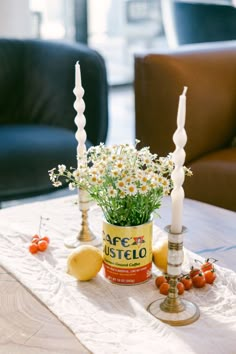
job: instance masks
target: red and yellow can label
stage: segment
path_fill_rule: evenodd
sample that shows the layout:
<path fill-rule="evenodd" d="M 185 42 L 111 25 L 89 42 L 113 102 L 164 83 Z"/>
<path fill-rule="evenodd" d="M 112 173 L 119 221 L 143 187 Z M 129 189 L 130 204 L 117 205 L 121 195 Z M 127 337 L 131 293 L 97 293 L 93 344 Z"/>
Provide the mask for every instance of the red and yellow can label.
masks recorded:
<path fill-rule="evenodd" d="M 112 282 L 125 285 L 137 284 L 146 281 L 151 277 L 152 259 L 152 229 L 153 225 L 152 221 L 138 226 L 123 227 L 110 224 L 104 221 L 103 224 L 103 253 L 105 277 Z"/>

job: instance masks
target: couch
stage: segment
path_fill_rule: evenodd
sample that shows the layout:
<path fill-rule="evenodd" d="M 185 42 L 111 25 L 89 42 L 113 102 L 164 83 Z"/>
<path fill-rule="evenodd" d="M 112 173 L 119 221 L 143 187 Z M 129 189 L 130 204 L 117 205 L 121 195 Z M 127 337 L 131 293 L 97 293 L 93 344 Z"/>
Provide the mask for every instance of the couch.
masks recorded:
<path fill-rule="evenodd" d="M 185 193 L 187 197 L 232 210 L 236 211 L 236 94 L 236 41 L 228 41 L 214 43 L 187 45 L 181 47 L 177 50 L 168 50 L 164 52 L 154 52 L 135 55 L 135 113 L 136 137 L 141 140 L 143 146 L 150 145 L 151 151 L 164 156 L 175 149 L 172 138 L 176 128 L 176 120 L 179 96 L 182 92 L 184 86 L 188 86 L 187 98 L 186 129 L 188 140 L 186 147 L 186 165 L 192 168 L 194 176 L 186 179 L 184 185 Z"/>
<path fill-rule="evenodd" d="M 185 44 L 211 42 L 217 41 L 236 40 L 236 9 L 229 0 L 227 4 L 222 1 L 210 1 L 206 2 L 186 0 L 162 0 L 162 12 L 165 32 L 169 43 L 172 47 Z"/>
<path fill-rule="evenodd" d="M 75 65 L 76 61 L 80 62 L 82 80 L 82 85 L 85 91 L 84 95 L 87 139 L 87 145 L 96 145 L 106 140 L 108 125 L 108 90 L 106 69 L 104 59 L 95 51 L 82 44 L 68 43 L 38 40 L 28 40 L 0 39 L 0 164 L 1 168 L 0 179 L 0 202 L 15 199 L 28 197 L 45 193 L 55 190 L 49 179 L 48 170 L 62 163 L 68 166 L 76 166 L 76 152 L 77 142 L 75 138 L 76 126 L 74 120 L 76 112 L 73 106 L 75 99 L 73 92 L 75 84 Z"/>

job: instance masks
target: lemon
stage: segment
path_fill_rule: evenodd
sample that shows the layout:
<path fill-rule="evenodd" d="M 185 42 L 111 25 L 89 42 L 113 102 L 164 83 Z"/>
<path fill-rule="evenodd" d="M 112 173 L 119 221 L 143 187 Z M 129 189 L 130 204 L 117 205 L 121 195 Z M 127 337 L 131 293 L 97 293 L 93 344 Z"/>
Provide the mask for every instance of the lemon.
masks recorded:
<path fill-rule="evenodd" d="M 153 248 L 152 254 L 153 256 L 153 261 L 157 268 L 159 268 L 162 272 L 166 273 L 167 272 L 168 254 L 168 239 L 165 239 L 165 240 L 156 244 Z"/>
<path fill-rule="evenodd" d="M 102 252 L 97 248 L 93 246 L 89 245 L 81 245 L 68 256 L 67 263 L 68 271 L 67 269 L 68 274 L 72 275 L 77 279 L 81 281 L 86 281 L 91 279 L 97 275 L 101 268 L 103 263 Z"/>

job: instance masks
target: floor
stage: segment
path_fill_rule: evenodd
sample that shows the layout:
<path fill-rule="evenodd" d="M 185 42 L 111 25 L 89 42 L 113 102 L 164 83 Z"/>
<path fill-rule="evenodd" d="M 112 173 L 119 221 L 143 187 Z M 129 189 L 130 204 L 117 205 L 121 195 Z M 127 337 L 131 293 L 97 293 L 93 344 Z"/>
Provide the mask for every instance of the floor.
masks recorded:
<path fill-rule="evenodd" d="M 113 87 L 109 89 L 109 126 L 107 139 L 106 144 L 109 145 L 123 143 L 133 143 L 135 139 L 134 95 L 132 85 L 128 85 L 130 86 Z M 52 193 L 35 197 L 18 200 L 15 200 L 7 202 L 3 202 L 1 206 L 3 208 L 10 207 L 16 205 L 54 198 L 72 194 L 72 192 L 67 189 L 61 190 L 56 190 Z"/>

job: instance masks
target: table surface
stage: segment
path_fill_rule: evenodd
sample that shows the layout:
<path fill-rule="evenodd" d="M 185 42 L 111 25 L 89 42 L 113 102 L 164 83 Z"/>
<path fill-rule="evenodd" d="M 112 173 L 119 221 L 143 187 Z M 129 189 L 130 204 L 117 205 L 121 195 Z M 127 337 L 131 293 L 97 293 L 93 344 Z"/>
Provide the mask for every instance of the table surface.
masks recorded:
<path fill-rule="evenodd" d="M 90 353 L 79 341 L 70 330 L 37 299 L 16 279 L 0 266 L 0 353 L 34 354 L 41 353 L 47 354 L 52 353 L 61 354 Z M 212 256 L 219 259 L 219 265 L 230 268 L 236 271 L 236 262 L 230 251 L 236 248 L 236 213 L 191 200 L 186 199 L 184 207 L 184 223 L 188 230 L 184 242 L 186 248 L 207 257 Z M 166 198 L 160 210 L 161 218 L 154 221 L 162 228 L 169 224 L 170 214 L 170 198 Z M 17 212 L 20 206 L 0 211 L 0 216 L 6 221 L 7 216 Z"/>

